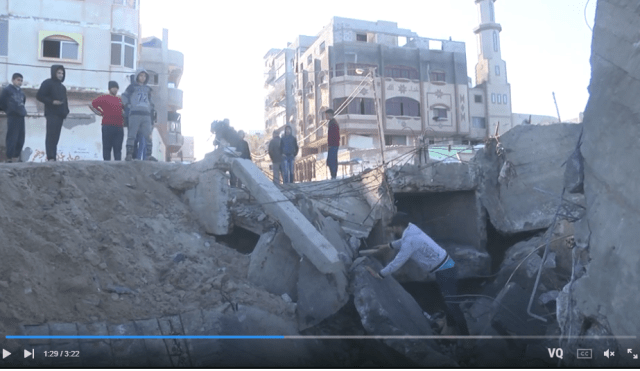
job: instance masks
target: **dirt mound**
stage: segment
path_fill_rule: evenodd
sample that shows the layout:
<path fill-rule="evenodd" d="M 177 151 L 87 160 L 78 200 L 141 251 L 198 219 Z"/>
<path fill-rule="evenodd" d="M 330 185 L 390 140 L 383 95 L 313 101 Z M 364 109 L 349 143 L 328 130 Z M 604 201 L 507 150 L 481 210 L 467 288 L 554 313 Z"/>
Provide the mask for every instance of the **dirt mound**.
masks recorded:
<path fill-rule="evenodd" d="M 73 162 L 74 163 L 0 164 L 0 337 L 19 333 L 19 324 L 36 324 L 48 322 L 121 321 L 179 313 L 198 308 L 208 308 L 227 302 L 254 305 L 285 318 L 294 318 L 291 310 L 281 298 L 255 287 L 246 280 L 249 257 L 216 242 L 214 237 L 205 234 L 180 198 L 163 184 L 152 179 L 149 175 L 178 164 L 138 162 L 129 163 Z"/>

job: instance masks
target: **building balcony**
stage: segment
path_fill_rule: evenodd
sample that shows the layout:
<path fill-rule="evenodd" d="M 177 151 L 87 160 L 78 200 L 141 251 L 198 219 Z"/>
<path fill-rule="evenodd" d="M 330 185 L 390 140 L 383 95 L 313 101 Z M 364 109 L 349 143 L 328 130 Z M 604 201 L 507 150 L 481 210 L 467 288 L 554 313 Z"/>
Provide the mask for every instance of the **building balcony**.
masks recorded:
<path fill-rule="evenodd" d="M 167 102 L 168 110 L 173 111 L 179 110 L 183 108 L 183 91 L 179 89 L 175 88 L 168 88 L 168 97 Z"/>
<path fill-rule="evenodd" d="M 167 62 L 170 67 L 178 68 L 182 70 L 184 67 L 184 56 L 181 52 L 173 50 L 168 50 L 168 60 Z"/>

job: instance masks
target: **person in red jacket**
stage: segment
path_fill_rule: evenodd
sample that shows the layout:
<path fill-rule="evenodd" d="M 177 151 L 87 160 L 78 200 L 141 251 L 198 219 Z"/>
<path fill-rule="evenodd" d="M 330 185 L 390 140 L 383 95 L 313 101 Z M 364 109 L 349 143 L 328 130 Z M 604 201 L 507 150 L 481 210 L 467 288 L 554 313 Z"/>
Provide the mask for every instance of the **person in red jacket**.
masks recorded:
<path fill-rule="evenodd" d="M 331 179 L 336 179 L 338 166 L 337 155 L 340 142 L 340 138 L 339 127 L 337 122 L 334 118 L 334 111 L 331 109 L 327 109 L 325 112 L 325 119 L 329 121 L 328 128 L 328 146 L 327 165 L 329 168 L 331 176 Z"/>
<path fill-rule="evenodd" d="M 102 132 L 103 154 L 103 158 L 106 162 L 111 160 L 111 151 L 113 151 L 115 161 L 121 161 L 122 147 L 124 138 L 123 117 L 123 107 L 121 99 L 117 95 L 119 88 L 117 81 L 110 81 L 108 85 L 109 94 L 100 96 L 92 101 L 90 108 L 94 113 L 102 117 Z"/>

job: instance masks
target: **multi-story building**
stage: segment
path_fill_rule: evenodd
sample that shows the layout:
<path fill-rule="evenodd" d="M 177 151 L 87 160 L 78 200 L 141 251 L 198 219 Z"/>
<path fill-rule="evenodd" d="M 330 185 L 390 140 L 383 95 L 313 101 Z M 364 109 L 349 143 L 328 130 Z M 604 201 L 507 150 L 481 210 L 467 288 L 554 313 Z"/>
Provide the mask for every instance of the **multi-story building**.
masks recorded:
<path fill-rule="evenodd" d="M 40 84 L 51 76 L 50 67 L 54 64 L 65 65 L 66 73 L 64 84 L 67 88 L 70 113 L 64 123 L 58 147 L 58 160 L 102 160 L 101 118 L 92 113 L 88 106 L 97 95 L 108 93 L 108 81 L 113 80 L 119 82 L 121 94 L 126 88 L 141 59 L 141 49 L 139 16 L 140 0 L 5 0 L 0 2 L 0 84 L 10 84 L 13 73 L 18 72 L 24 76 L 23 89 L 27 97 L 26 137 L 22 161 L 44 161 L 46 122 L 44 116 L 44 107 L 35 97 Z M 165 141 L 159 129 L 153 131 L 153 155 L 159 159 L 166 159 Z M 0 137 L 4 138 L 6 131 L 6 117 L 0 115 Z M 4 159 L 4 149 L 0 148 L 0 161 Z M 181 55 L 177 64 L 182 67 Z M 4 148 L 4 140 L 0 140 L 0 146 Z M 156 107 L 162 106 L 156 102 Z"/>
<path fill-rule="evenodd" d="M 322 113 L 329 108 L 334 109 L 340 126 L 341 148 L 356 149 L 395 145 L 413 146 L 421 136 L 437 142 L 448 141 L 454 143 L 478 143 L 494 133 L 499 121 L 499 135 L 523 121 L 513 122 L 510 87 L 506 74 L 506 63 L 502 60 L 499 35 L 501 27 L 495 20 L 494 0 L 476 0 L 481 21 L 475 32 L 478 36 L 478 63 L 476 69 L 476 87 L 471 87 L 467 72 L 467 61 L 464 42 L 421 37 L 407 29 L 398 28 L 397 23 L 384 21 L 373 22 L 336 17 L 315 37 L 301 36 L 306 42 L 303 48 L 290 46 L 295 58 L 293 63 L 296 104 L 292 110 L 288 106 L 282 107 L 293 115 L 287 122 L 295 126 L 302 157 L 327 151 L 327 127 Z M 277 53 L 285 54 L 286 49 Z"/>

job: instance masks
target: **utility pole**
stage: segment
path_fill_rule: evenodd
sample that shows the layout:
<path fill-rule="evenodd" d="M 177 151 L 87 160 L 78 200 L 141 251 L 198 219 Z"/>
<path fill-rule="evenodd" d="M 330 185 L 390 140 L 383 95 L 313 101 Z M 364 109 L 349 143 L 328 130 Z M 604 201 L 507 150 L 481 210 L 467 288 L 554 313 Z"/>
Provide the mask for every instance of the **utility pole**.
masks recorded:
<path fill-rule="evenodd" d="M 373 91 L 375 108 L 376 112 L 377 123 L 379 136 L 380 148 L 382 161 L 382 165 L 385 166 L 385 157 L 384 153 L 385 149 L 384 132 L 383 124 L 381 119 L 380 106 L 378 100 L 378 96 L 376 87 L 375 72 L 375 67 L 370 69 L 370 75 L 371 75 Z"/>
<path fill-rule="evenodd" d="M 555 95 L 555 92 L 552 92 L 553 97 L 555 106 L 556 108 L 558 118 L 560 123 L 563 121 L 561 120 L 559 111 Z"/>

